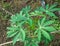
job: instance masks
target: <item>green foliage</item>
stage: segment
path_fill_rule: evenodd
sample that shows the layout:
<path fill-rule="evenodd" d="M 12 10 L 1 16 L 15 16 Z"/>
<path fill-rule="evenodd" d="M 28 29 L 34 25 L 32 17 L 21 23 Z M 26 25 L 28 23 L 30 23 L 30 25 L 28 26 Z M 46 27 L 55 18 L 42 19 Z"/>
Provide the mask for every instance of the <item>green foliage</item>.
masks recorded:
<path fill-rule="evenodd" d="M 14 15 L 11 16 L 10 22 L 10 24 L 11 22 L 10 27 L 6 28 L 10 31 L 7 32 L 7 37 L 10 38 L 12 37 L 13 41 L 13 45 L 14 44 L 18 41 L 25 43 L 24 44 L 24 46 L 38 46 L 38 43 L 42 41 L 43 40 L 47 39 L 47 41 L 51 41 L 52 38 L 51 37 L 50 33 L 54 31 L 56 31 L 56 29 L 51 25 L 55 22 L 52 20 L 47 19 L 46 15 L 47 13 L 49 16 L 47 17 L 51 16 L 55 17 L 55 13 L 54 15 L 53 11 L 51 11 L 52 7 L 54 9 L 55 6 L 54 5 L 50 7 L 48 6 L 50 5 L 47 5 L 45 10 L 43 7 L 39 7 L 39 11 L 37 8 L 36 10 L 31 12 L 30 10 L 31 10 L 30 6 L 28 6 L 22 9 L 18 15 L 18 13 Z M 44 12 L 46 13 L 45 15 Z M 56 11 L 57 11 L 57 10 L 56 9 Z M 43 39 L 42 40 L 42 38 L 43 38 Z"/>
<path fill-rule="evenodd" d="M 41 40 L 41 35 L 43 35 L 46 39 L 51 40 L 51 38 L 49 34 L 51 32 L 55 31 L 57 29 L 53 28 L 55 27 L 49 26 L 54 22 L 50 20 L 51 21 L 46 21 L 46 18 L 42 18 L 44 19 L 38 21 L 38 26 L 39 28 L 35 31 L 35 35 L 36 33 L 40 42 Z"/>
<path fill-rule="evenodd" d="M 58 30 L 60 30 L 60 20 L 56 19 L 53 26 Z"/>
<path fill-rule="evenodd" d="M 40 11 L 44 12 L 48 15 L 52 17 L 52 16 L 55 17 L 56 17 L 54 13 L 52 12 L 59 11 L 60 11 L 60 8 L 56 8 L 57 4 L 54 4 L 50 6 L 49 5 L 48 3 L 45 8 L 41 7 L 40 8 L 39 7 Z"/>

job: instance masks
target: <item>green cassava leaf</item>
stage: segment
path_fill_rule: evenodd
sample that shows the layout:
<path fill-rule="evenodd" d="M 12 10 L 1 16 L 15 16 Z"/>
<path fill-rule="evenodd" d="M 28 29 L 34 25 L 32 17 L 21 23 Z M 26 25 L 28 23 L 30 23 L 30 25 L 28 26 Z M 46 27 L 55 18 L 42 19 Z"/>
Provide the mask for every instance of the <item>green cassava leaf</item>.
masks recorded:
<path fill-rule="evenodd" d="M 28 17 L 28 21 L 27 19 L 29 25 L 32 26 L 33 22 L 33 20 L 29 18 Z"/>
<path fill-rule="evenodd" d="M 56 7 L 57 5 L 58 4 L 55 4 L 51 5 L 49 9 L 51 10 L 52 9 Z"/>
<path fill-rule="evenodd" d="M 41 11 L 36 11 L 35 9 L 35 11 L 30 13 L 31 15 L 29 16 L 44 16 Z"/>
<path fill-rule="evenodd" d="M 38 20 L 38 24 L 40 27 L 41 23 L 40 20 Z"/>
<path fill-rule="evenodd" d="M 43 25 L 46 19 L 45 16 L 41 21 L 41 25 Z"/>
<path fill-rule="evenodd" d="M 16 43 L 21 34 L 19 33 L 21 32 L 17 33 L 18 34 L 14 36 L 16 37 L 13 38 L 13 45 Z"/>
<path fill-rule="evenodd" d="M 45 46 L 48 46 L 49 45 L 49 41 L 46 39 L 44 40 Z"/>
<path fill-rule="evenodd" d="M 50 26 L 49 27 L 45 27 L 44 29 L 50 32 L 56 31 L 56 29 L 54 27 Z"/>
<path fill-rule="evenodd" d="M 7 29 L 11 31 L 11 30 L 15 30 L 13 31 L 18 30 L 18 29 L 16 25 L 12 25 L 11 27 L 7 27 Z"/>
<path fill-rule="evenodd" d="M 51 38 L 49 34 L 49 33 L 44 30 L 42 30 L 42 34 L 46 39 L 51 40 Z"/>
<path fill-rule="evenodd" d="M 25 31 L 22 29 L 20 29 L 22 37 L 23 42 L 25 39 Z"/>
<path fill-rule="evenodd" d="M 49 4 L 46 5 L 46 10 L 49 9 Z"/>
<path fill-rule="evenodd" d="M 20 11 L 23 11 L 23 14 L 28 13 L 30 11 L 31 7 L 29 6 L 27 6 Z"/>
<path fill-rule="evenodd" d="M 29 14 L 34 15 L 35 15 L 35 12 L 32 12 Z"/>
<path fill-rule="evenodd" d="M 16 21 L 20 21 L 28 19 L 24 16 L 23 17 L 23 13 L 19 13 L 21 14 L 16 15 Z"/>
<path fill-rule="evenodd" d="M 40 7 L 40 11 L 46 12 L 44 11 L 46 10 L 42 7 Z"/>
<path fill-rule="evenodd" d="M 17 28 L 13 27 L 7 27 L 8 30 L 15 30 Z"/>
<path fill-rule="evenodd" d="M 26 44 L 23 46 L 32 46 L 30 44 Z"/>
<path fill-rule="evenodd" d="M 60 8 L 55 8 L 50 10 L 51 12 L 60 11 Z"/>
<path fill-rule="evenodd" d="M 18 13 L 15 15 L 11 16 L 11 20 L 9 20 L 13 23 L 15 23 L 21 21 L 26 20 L 28 19 L 24 16 L 23 15 L 22 10 L 19 15 Z"/>
<path fill-rule="evenodd" d="M 36 41 L 39 42 L 41 41 L 41 32 L 38 28 L 34 33 L 35 36 L 37 33 L 37 37 Z"/>
<path fill-rule="evenodd" d="M 35 36 L 38 32 L 38 29 L 34 32 Z"/>
<path fill-rule="evenodd" d="M 11 20 L 9 20 L 13 23 L 17 22 L 16 21 L 16 16 L 14 14 L 12 17 L 11 15 Z"/>
<path fill-rule="evenodd" d="M 37 36 L 38 34 L 38 40 L 41 41 L 41 31 L 39 29 Z"/>
<path fill-rule="evenodd" d="M 6 28 L 10 31 L 7 32 L 7 37 L 13 37 L 17 32 L 15 31 L 19 29 L 18 28 L 12 27 L 10 27 Z"/>
<path fill-rule="evenodd" d="M 54 23 L 55 22 L 51 20 L 46 22 L 45 22 L 43 26 L 48 26 Z"/>
<path fill-rule="evenodd" d="M 46 14 L 52 17 L 56 17 L 55 14 L 49 11 L 46 11 Z"/>
<path fill-rule="evenodd" d="M 35 11 L 35 15 L 39 16 L 40 15 L 43 13 L 39 11 Z"/>
<path fill-rule="evenodd" d="M 38 44 L 34 42 L 34 44 L 33 42 L 31 46 L 38 46 Z"/>
<path fill-rule="evenodd" d="M 7 34 L 7 37 L 11 37 L 15 36 L 18 32 L 17 30 L 17 32 L 13 31 L 9 31 Z"/>

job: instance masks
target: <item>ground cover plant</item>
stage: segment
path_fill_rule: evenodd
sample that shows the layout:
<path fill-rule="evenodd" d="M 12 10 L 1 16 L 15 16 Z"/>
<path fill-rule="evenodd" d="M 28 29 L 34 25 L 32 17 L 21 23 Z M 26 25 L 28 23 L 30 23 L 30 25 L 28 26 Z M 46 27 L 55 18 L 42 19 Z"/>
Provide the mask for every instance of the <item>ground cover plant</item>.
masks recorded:
<path fill-rule="evenodd" d="M 10 31 L 7 32 L 7 38 L 12 38 L 13 42 L 13 46 L 17 41 L 23 42 L 24 44 L 24 46 L 38 46 L 38 43 L 44 41 L 46 43 L 48 43 L 53 39 L 51 33 L 52 32 L 56 31 L 56 30 L 53 26 L 53 25 L 55 21 L 53 20 L 57 18 L 57 17 L 54 13 L 55 11 L 59 11 L 60 9 L 60 8 L 56 8 L 57 5 L 55 4 L 50 6 L 48 3 L 44 9 L 42 6 L 41 6 L 37 8 L 33 11 L 32 12 L 30 6 L 27 6 L 20 11 L 20 13 L 16 13 L 16 14 L 11 16 L 10 22 L 10 26 L 6 28 Z M 50 19 L 50 18 L 54 18 L 54 19 Z"/>

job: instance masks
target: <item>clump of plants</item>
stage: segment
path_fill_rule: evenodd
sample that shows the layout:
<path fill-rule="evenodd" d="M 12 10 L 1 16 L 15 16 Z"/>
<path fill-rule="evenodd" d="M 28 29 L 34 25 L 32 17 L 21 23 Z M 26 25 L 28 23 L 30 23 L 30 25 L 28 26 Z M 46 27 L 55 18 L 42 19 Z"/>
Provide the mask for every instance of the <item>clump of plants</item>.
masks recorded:
<path fill-rule="evenodd" d="M 60 30 L 60 20 L 56 19 L 58 20 L 55 20 L 55 22 L 53 26 L 58 30 Z"/>
<path fill-rule="evenodd" d="M 57 30 L 53 27 L 54 21 L 55 20 L 49 18 L 57 18 L 55 14 L 53 13 L 56 11 L 60 10 L 60 8 L 56 8 L 57 5 L 55 4 L 51 6 L 49 6 L 48 3 L 44 9 L 42 6 L 41 6 L 37 8 L 33 11 L 32 12 L 30 6 L 27 6 L 20 11 L 20 13 L 16 13 L 16 14 L 11 16 L 10 22 L 10 26 L 6 28 L 10 31 L 7 31 L 7 36 L 8 38 L 12 38 L 13 42 L 13 46 L 17 41 L 23 42 L 24 44 L 24 46 L 38 46 L 38 43 L 43 41 L 46 42 L 47 40 L 47 43 L 52 40 L 51 32 L 53 32 Z"/>

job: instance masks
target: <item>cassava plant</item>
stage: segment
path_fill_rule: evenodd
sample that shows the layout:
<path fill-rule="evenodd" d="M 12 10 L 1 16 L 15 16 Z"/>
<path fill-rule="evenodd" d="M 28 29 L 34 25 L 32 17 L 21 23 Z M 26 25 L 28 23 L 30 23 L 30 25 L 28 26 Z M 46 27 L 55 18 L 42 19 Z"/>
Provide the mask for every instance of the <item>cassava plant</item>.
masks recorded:
<path fill-rule="evenodd" d="M 42 41 L 46 41 L 44 40 L 49 41 L 53 40 L 52 39 L 51 32 L 57 31 L 56 30 L 52 25 L 54 22 L 54 20 L 50 20 L 50 16 L 51 18 L 55 17 L 54 18 L 56 17 L 54 13 L 56 11 L 60 10 L 60 8 L 56 8 L 56 4 L 55 4 L 51 6 L 47 5 L 46 6 L 45 8 L 41 7 L 38 8 L 33 11 L 32 12 L 30 6 L 27 6 L 20 11 L 20 13 L 16 13 L 16 14 L 11 16 L 10 22 L 10 26 L 6 28 L 10 31 L 7 32 L 7 36 L 8 38 L 12 38 L 13 42 L 13 46 L 17 41 L 23 42 L 24 44 L 24 46 L 38 46 L 38 43 Z M 47 17 L 48 15 L 49 19 Z"/>

